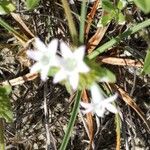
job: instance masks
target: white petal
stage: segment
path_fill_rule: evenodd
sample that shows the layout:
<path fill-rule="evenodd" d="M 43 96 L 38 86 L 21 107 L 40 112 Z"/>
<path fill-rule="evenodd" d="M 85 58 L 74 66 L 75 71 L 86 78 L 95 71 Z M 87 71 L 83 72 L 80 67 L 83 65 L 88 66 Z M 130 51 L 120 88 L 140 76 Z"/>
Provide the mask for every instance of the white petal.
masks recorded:
<path fill-rule="evenodd" d="M 38 50 L 42 52 L 43 52 L 47 51 L 47 47 L 46 46 L 39 38 L 35 38 L 35 46 L 37 49 Z"/>
<path fill-rule="evenodd" d="M 25 53 L 29 56 L 28 57 L 36 61 L 39 61 L 42 56 L 42 53 L 38 51 L 33 51 L 29 50 Z"/>
<path fill-rule="evenodd" d="M 75 50 L 74 53 L 74 57 L 78 60 L 83 60 L 85 52 L 85 46 L 81 46 Z"/>
<path fill-rule="evenodd" d="M 53 81 L 53 83 L 57 83 L 67 78 L 66 73 L 65 74 L 64 70 L 60 69 L 62 70 L 58 71 L 59 72 L 55 74 Z"/>
<path fill-rule="evenodd" d="M 71 85 L 74 91 L 75 90 L 76 90 L 78 86 L 79 80 L 79 74 L 77 73 L 73 74 L 69 77 L 70 86 Z"/>
<path fill-rule="evenodd" d="M 80 105 L 86 109 L 81 111 L 84 113 L 85 114 L 91 112 L 93 112 L 93 105 L 89 103 L 80 102 Z"/>
<path fill-rule="evenodd" d="M 47 78 L 49 70 L 51 68 L 49 68 L 45 66 L 45 67 L 42 68 L 41 73 L 41 80 L 46 81 L 48 77 Z"/>
<path fill-rule="evenodd" d="M 56 54 L 56 53 L 58 46 L 58 39 L 53 39 L 48 45 L 48 50 L 50 50 L 50 52 Z"/>
<path fill-rule="evenodd" d="M 91 92 L 92 102 L 95 103 L 99 103 L 104 100 L 104 98 L 100 90 L 99 86 L 95 83 L 91 86 Z"/>
<path fill-rule="evenodd" d="M 84 110 L 82 110 L 83 114 L 88 114 L 86 113 L 92 112 L 93 114 L 93 109 L 94 108 L 90 107 Z"/>
<path fill-rule="evenodd" d="M 80 62 L 78 65 L 78 68 L 79 72 L 84 73 L 86 73 L 90 71 L 90 69 L 84 62 Z"/>
<path fill-rule="evenodd" d="M 86 109 L 90 107 L 92 105 L 90 103 L 80 102 L 80 104 L 82 107 Z"/>
<path fill-rule="evenodd" d="M 103 117 L 105 112 L 105 108 L 102 107 L 100 110 L 100 108 L 95 110 L 96 115 L 99 117 Z"/>
<path fill-rule="evenodd" d="M 35 63 L 32 67 L 31 65 L 30 71 L 31 73 L 35 73 L 40 71 L 41 70 L 41 66 L 40 63 L 36 62 L 38 63 Z"/>
<path fill-rule="evenodd" d="M 67 45 L 67 44 L 62 41 L 61 41 L 60 45 L 60 49 L 62 54 L 62 57 L 67 58 L 73 57 L 73 54 L 71 50 Z"/>
<path fill-rule="evenodd" d="M 116 100 L 118 95 L 116 94 L 113 95 L 105 99 L 104 103 L 107 102 L 105 103 L 110 103 Z"/>
<path fill-rule="evenodd" d="M 113 104 L 108 103 L 106 106 L 106 109 L 111 112 L 113 113 L 117 113 L 118 112 L 116 108 Z"/>

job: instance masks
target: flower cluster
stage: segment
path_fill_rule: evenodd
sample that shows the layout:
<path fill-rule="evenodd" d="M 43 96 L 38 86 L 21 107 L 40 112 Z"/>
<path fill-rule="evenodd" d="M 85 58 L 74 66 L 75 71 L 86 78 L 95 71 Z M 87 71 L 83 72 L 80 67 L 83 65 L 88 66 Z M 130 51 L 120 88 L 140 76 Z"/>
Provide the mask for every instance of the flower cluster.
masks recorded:
<path fill-rule="evenodd" d="M 39 38 L 35 38 L 35 44 L 36 50 L 29 50 L 27 51 L 27 55 L 32 59 L 36 61 L 36 63 L 30 68 L 32 73 L 39 72 L 40 72 L 41 76 L 41 78 L 44 82 L 47 78 L 51 67 L 56 67 L 60 70 L 55 74 L 53 82 L 56 83 L 60 82 L 64 80 L 68 80 L 73 90 L 76 90 L 78 86 L 79 80 L 79 73 L 86 73 L 90 71 L 90 69 L 85 63 L 83 59 L 84 57 L 85 51 L 85 47 L 83 46 L 81 46 L 73 51 L 63 42 L 61 40 L 60 44 L 61 58 L 58 54 L 57 56 L 58 43 L 58 39 L 54 39 L 46 46 Z"/>
<path fill-rule="evenodd" d="M 31 74 L 32 73 L 39 72 L 43 81 L 46 81 L 49 75 L 49 73 L 54 67 L 58 69 L 57 70 L 56 72 L 53 76 L 53 83 L 59 83 L 57 82 L 67 81 L 70 85 L 70 86 L 74 91 L 78 89 L 79 84 L 80 80 L 80 74 L 85 74 L 85 75 L 91 71 L 91 68 L 86 64 L 84 60 L 85 50 L 85 46 L 81 46 L 77 48 L 73 51 L 69 48 L 67 44 L 62 41 L 61 41 L 59 46 L 60 50 L 59 55 L 58 54 L 58 46 L 59 42 L 58 39 L 54 39 L 46 46 L 39 38 L 35 38 L 35 43 L 34 45 L 36 49 L 34 50 L 28 50 L 27 53 L 28 57 L 36 61 L 30 69 Z M 94 82 L 90 88 L 91 90 L 91 103 L 87 103 L 81 102 L 81 106 L 86 109 L 82 112 L 85 113 L 92 112 L 96 114 L 97 116 L 102 117 L 103 117 L 106 110 L 108 110 L 111 112 L 115 113 L 118 111 L 117 110 L 114 105 L 110 104 L 117 98 L 116 94 L 110 97 L 105 99 L 97 84 Z M 102 80 L 106 77 L 104 77 L 100 80 Z"/>

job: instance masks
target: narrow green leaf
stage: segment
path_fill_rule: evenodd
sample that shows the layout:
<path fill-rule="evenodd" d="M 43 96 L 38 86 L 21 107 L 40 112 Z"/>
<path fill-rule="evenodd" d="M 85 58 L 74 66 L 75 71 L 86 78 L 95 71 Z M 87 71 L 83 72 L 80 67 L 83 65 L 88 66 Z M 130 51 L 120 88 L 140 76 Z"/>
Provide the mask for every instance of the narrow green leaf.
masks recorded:
<path fill-rule="evenodd" d="M 4 15 L 9 13 L 15 10 L 15 6 L 12 4 L 10 0 L 1 0 L 0 3 L 0 15 Z"/>
<path fill-rule="evenodd" d="M 63 5 L 63 6 L 66 16 L 68 23 L 69 29 L 72 39 L 74 45 L 77 46 L 78 46 L 78 37 L 77 30 L 75 26 L 75 25 L 71 12 L 69 5 L 67 0 L 61 0 Z"/>
<path fill-rule="evenodd" d="M 12 122 L 13 118 L 13 114 L 11 110 L 11 106 L 8 94 L 10 93 L 11 89 L 11 87 L 9 86 L 4 86 L 2 87 L 1 85 L 0 90 L 0 118 L 2 118 L 6 120 L 7 123 Z"/>
<path fill-rule="evenodd" d="M 40 0 L 26 0 L 26 5 L 28 10 L 32 10 L 39 5 Z"/>
<path fill-rule="evenodd" d="M 145 13 L 148 14 L 146 13 L 150 13 L 150 1 L 148 0 L 134 0 L 135 4 Z"/>
<path fill-rule="evenodd" d="M 104 52 L 105 51 L 106 51 L 114 45 L 118 43 L 124 38 L 133 34 L 144 28 L 148 26 L 150 26 L 150 19 L 147 19 L 147 20 L 140 23 L 131 28 L 124 32 L 120 35 L 115 38 L 112 38 L 112 39 L 101 46 L 99 47 L 94 51 L 87 56 L 87 58 L 92 59 L 99 55 L 99 54 Z"/>
<path fill-rule="evenodd" d="M 79 39 L 80 43 L 83 44 L 84 42 L 84 32 L 85 22 L 87 9 L 86 6 L 86 0 L 83 0 L 81 10 L 81 15 L 80 26 Z"/>
<path fill-rule="evenodd" d="M 5 143 L 4 130 L 4 120 L 0 118 L 0 150 L 5 150 Z"/>
<path fill-rule="evenodd" d="M 27 41 L 28 40 L 24 37 L 13 28 L 5 21 L 0 17 L 0 25 L 10 32 L 14 34 L 15 37 L 21 42 L 25 44 Z"/>
<path fill-rule="evenodd" d="M 145 74 L 149 74 L 150 72 L 150 51 L 149 49 L 145 58 L 143 70 L 144 75 Z"/>
<path fill-rule="evenodd" d="M 64 137 L 61 145 L 59 149 L 60 150 L 66 150 L 67 145 L 71 135 L 72 129 L 73 131 L 73 127 L 75 123 L 75 121 L 77 116 L 80 103 L 80 101 L 82 93 L 81 91 L 77 91 L 74 104 L 71 115 L 68 125 L 67 130 Z"/>

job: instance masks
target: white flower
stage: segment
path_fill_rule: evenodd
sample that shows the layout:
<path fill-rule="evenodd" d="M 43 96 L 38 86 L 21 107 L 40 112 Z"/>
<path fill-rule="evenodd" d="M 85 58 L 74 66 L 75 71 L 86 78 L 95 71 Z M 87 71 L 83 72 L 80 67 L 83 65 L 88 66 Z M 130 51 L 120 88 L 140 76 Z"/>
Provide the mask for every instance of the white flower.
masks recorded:
<path fill-rule="evenodd" d="M 44 82 L 47 79 L 48 73 L 51 67 L 58 66 L 57 58 L 56 53 L 58 45 L 58 41 L 57 39 L 53 39 L 47 46 L 38 38 L 35 38 L 35 44 L 36 50 L 32 51 L 33 50 L 28 50 L 27 53 L 28 57 L 36 61 L 36 62 L 32 67 L 31 65 L 30 71 L 31 73 L 40 72 L 41 76 L 41 78 Z"/>
<path fill-rule="evenodd" d="M 107 110 L 113 113 L 117 113 L 117 111 L 116 107 L 112 104 L 110 103 L 112 102 L 117 98 L 117 94 L 114 95 L 107 98 L 103 98 L 105 97 L 103 96 L 101 91 L 100 90 L 100 89 L 97 84 L 93 84 L 91 87 L 91 103 L 87 103 L 81 102 L 80 103 L 83 108 L 85 108 L 85 110 L 83 110 L 84 115 L 85 114 L 91 112 L 96 114 L 97 116 L 102 117 L 103 117 L 106 110 Z"/>
<path fill-rule="evenodd" d="M 56 74 L 54 78 L 54 83 L 57 83 L 63 80 L 67 79 L 69 82 L 73 90 L 76 90 L 79 82 L 79 73 L 86 73 L 90 70 L 88 66 L 86 65 L 84 61 L 83 62 L 85 52 L 85 48 L 84 46 L 80 46 L 80 47 L 74 50 L 74 52 L 72 52 L 70 48 L 63 42 L 61 42 L 60 45 L 60 49 L 62 56 L 62 58 L 60 58 L 60 70 Z"/>

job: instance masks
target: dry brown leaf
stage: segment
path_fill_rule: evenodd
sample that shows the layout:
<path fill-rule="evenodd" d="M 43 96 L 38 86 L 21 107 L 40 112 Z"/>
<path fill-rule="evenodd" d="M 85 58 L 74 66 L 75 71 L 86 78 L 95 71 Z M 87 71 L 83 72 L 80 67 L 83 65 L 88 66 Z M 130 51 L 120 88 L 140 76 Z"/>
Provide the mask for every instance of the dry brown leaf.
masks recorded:
<path fill-rule="evenodd" d="M 87 113 L 89 114 L 86 114 L 88 128 L 89 130 L 89 134 L 90 138 L 89 136 L 90 140 L 90 145 L 89 149 L 92 149 L 92 145 L 94 136 L 94 131 L 93 127 L 94 129 L 93 124 L 93 118 L 91 113 Z M 85 90 L 83 90 L 82 97 L 83 102 L 88 103 L 89 103 L 89 98 L 87 94 L 87 91 Z"/>
<path fill-rule="evenodd" d="M 100 42 L 105 34 L 107 30 L 108 26 L 106 27 L 99 27 L 96 32 L 89 40 L 87 44 L 87 48 L 88 54 L 92 52 Z"/>
<path fill-rule="evenodd" d="M 12 86 L 20 85 L 28 81 L 34 80 L 34 79 L 38 77 L 38 73 L 29 73 L 23 76 L 18 77 L 14 79 L 12 79 L 8 81 L 1 82 L 0 85 L 5 85 L 10 84 Z"/>
<path fill-rule="evenodd" d="M 94 3 L 94 4 L 90 12 L 87 16 L 87 23 L 85 29 L 85 36 L 87 40 L 88 36 L 88 35 L 90 28 L 91 25 L 94 17 L 99 4 L 100 0 L 96 0 Z"/>
<path fill-rule="evenodd" d="M 15 13 L 11 13 L 11 15 L 16 21 L 18 25 L 21 30 L 28 38 L 29 39 L 34 38 L 34 34 L 31 32 L 22 19 L 20 15 L 20 14 Z"/>
<path fill-rule="evenodd" d="M 110 57 L 104 56 L 100 56 L 98 60 L 100 60 L 100 62 L 113 65 L 125 66 L 136 67 L 143 67 L 143 63 L 141 61 L 137 60 L 122 58 Z"/>
<path fill-rule="evenodd" d="M 136 111 L 136 112 L 142 120 L 143 120 L 145 129 L 150 133 L 150 122 L 146 119 L 145 115 L 141 109 L 139 107 L 134 101 L 128 94 L 127 92 L 126 92 L 121 88 L 117 85 L 114 85 L 114 88 L 116 88 L 122 98 L 125 102 L 126 103 Z"/>

